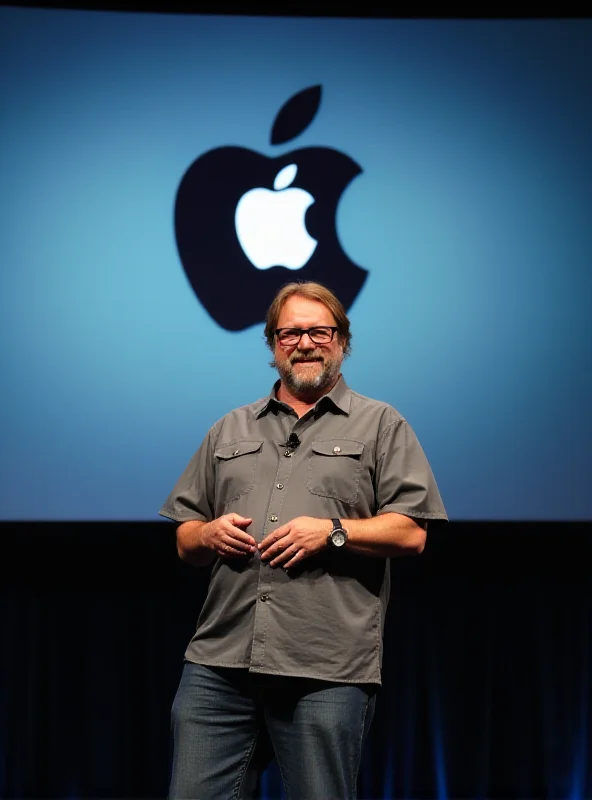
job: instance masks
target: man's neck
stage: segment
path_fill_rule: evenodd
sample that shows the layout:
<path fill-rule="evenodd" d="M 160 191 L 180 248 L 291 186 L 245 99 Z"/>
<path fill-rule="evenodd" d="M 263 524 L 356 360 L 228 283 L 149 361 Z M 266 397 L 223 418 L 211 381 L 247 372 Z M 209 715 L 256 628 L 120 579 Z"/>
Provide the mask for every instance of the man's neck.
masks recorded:
<path fill-rule="evenodd" d="M 293 408 L 299 417 L 301 417 L 314 407 L 319 400 L 333 389 L 340 377 L 339 375 L 334 384 L 327 389 L 320 392 L 304 393 L 300 393 L 296 394 L 286 387 L 283 381 L 281 381 L 277 391 L 277 399 Z"/>

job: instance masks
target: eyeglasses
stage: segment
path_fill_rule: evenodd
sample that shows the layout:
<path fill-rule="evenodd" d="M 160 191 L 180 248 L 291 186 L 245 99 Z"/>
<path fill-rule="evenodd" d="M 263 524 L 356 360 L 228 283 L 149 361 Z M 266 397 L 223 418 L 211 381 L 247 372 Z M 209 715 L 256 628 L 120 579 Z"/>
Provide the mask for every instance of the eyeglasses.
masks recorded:
<path fill-rule="evenodd" d="M 334 333 L 339 330 L 337 326 L 318 326 L 307 329 L 293 328 L 279 328 L 274 331 L 281 346 L 294 346 L 298 344 L 304 334 L 307 334 L 313 343 L 318 344 L 329 344 L 333 339 Z"/>

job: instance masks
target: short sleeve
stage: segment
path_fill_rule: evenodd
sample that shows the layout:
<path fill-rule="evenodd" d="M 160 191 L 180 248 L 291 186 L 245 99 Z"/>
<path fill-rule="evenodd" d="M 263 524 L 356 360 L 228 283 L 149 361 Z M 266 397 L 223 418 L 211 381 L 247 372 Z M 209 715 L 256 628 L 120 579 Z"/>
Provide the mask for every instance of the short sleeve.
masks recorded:
<path fill-rule="evenodd" d="M 215 497 L 214 498 L 215 476 L 213 462 L 213 445 L 214 429 L 211 429 L 204 441 L 192 458 L 161 508 L 158 514 L 178 522 L 193 520 L 211 521 L 214 517 Z"/>
<path fill-rule="evenodd" d="M 377 442 L 376 493 L 378 514 L 394 512 L 418 519 L 447 521 L 447 515 L 433 474 L 426 456 L 414 432 L 405 419 L 400 418 L 387 426 Z"/>

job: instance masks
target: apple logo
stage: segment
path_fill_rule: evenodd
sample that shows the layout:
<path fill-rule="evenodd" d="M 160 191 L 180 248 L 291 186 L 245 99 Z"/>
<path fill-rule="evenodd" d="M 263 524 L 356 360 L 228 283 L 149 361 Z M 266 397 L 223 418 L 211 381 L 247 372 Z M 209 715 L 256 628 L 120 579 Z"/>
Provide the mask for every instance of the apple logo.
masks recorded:
<path fill-rule="evenodd" d="M 347 155 L 329 147 L 308 147 L 271 158 L 246 148 L 226 146 L 208 151 L 197 158 L 183 175 L 176 196 L 174 218 L 176 241 L 180 259 L 190 284 L 198 299 L 215 322 L 228 331 L 240 331 L 262 322 L 273 297 L 284 284 L 294 279 L 319 281 L 335 292 L 347 310 L 358 295 L 368 275 L 367 271 L 351 261 L 343 250 L 337 237 L 335 218 L 340 197 L 351 181 L 362 172 L 361 167 Z M 320 85 L 303 90 L 288 100 L 277 115 L 271 130 L 270 143 L 275 146 L 292 140 L 306 128 L 317 113 L 321 98 Z"/>
<path fill-rule="evenodd" d="M 256 188 L 249 191 L 240 199 L 235 212 L 235 225 L 238 238 L 243 250 L 253 265 L 259 269 L 267 269 L 275 265 L 283 266 L 289 269 L 300 269 L 308 262 L 318 242 L 310 236 L 306 229 L 304 217 L 307 209 L 314 201 L 313 195 L 303 190 L 295 188 L 287 189 L 297 174 L 297 164 L 291 164 L 280 170 L 274 181 L 274 192 L 264 188 Z"/>

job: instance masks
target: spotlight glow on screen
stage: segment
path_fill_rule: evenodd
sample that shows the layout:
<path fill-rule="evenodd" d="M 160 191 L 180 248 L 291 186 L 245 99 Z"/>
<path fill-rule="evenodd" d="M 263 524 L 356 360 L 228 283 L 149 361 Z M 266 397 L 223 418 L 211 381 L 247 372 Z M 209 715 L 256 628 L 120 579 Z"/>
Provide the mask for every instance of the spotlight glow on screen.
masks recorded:
<path fill-rule="evenodd" d="M 262 315 L 276 286 L 296 278 L 323 280 L 341 296 L 352 322 L 353 350 L 343 369 L 351 388 L 394 405 L 410 421 L 432 464 L 450 519 L 591 519 L 592 267 L 592 20 L 368 20 L 166 15 L 2 7 L 0 11 L 1 110 L 0 149 L 1 518 L 7 520 L 152 520 L 207 430 L 223 413 L 268 394 L 275 377 L 264 341 Z"/>

